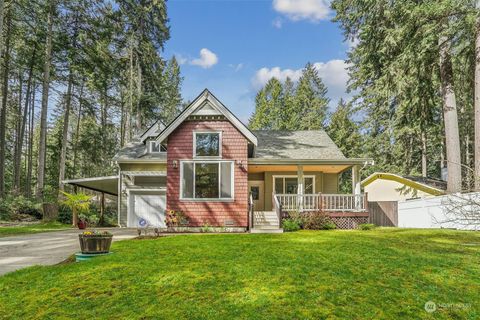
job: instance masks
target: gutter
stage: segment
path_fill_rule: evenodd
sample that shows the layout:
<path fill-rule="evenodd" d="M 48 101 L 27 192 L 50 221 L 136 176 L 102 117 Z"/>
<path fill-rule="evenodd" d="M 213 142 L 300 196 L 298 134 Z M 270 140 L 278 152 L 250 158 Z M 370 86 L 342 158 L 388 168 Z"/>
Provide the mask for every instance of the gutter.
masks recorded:
<path fill-rule="evenodd" d="M 373 159 L 363 158 L 327 159 L 274 159 L 250 158 L 248 160 L 248 164 L 257 165 L 265 164 L 266 165 L 274 165 L 289 164 L 296 165 L 300 164 L 309 165 L 307 164 L 316 165 L 365 165 L 373 165 L 374 162 Z"/>

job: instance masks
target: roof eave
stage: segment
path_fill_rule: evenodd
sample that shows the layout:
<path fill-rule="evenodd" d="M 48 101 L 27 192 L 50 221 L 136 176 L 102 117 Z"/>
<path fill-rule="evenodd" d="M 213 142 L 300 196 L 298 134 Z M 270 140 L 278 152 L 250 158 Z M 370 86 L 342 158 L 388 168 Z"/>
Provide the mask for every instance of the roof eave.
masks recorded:
<path fill-rule="evenodd" d="M 408 179 L 396 174 L 390 173 L 381 172 L 377 172 L 372 174 L 360 182 L 363 187 L 368 185 L 374 181 L 378 179 L 382 179 L 387 180 L 396 181 L 417 189 L 421 191 L 435 195 L 441 195 L 446 193 L 446 191 L 438 188 L 433 187 L 429 185 L 419 182 Z"/>
<path fill-rule="evenodd" d="M 310 164 L 314 165 L 318 164 L 335 165 L 373 165 L 373 159 L 363 158 L 349 158 L 341 159 L 343 158 L 335 159 L 279 159 L 257 158 L 249 158 L 248 161 L 249 164 Z"/>
<path fill-rule="evenodd" d="M 153 163 L 166 164 L 168 160 L 164 159 L 118 159 L 115 161 L 119 164 L 132 163 Z"/>

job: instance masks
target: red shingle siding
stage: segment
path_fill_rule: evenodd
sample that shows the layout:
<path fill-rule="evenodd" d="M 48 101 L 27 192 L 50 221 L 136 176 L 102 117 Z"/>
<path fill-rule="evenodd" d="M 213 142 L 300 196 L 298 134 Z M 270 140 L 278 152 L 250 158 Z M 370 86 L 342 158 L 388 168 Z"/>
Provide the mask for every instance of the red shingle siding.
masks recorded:
<path fill-rule="evenodd" d="M 185 121 L 169 135 L 168 140 L 167 163 L 167 210 L 183 211 L 187 216 L 191 226 L 201 226 L 207 224 L 211 226 L 225 226 L 227 221 L 230 226 L 247 227 L 248 221 L 248 183 L 247 160 L 247 140 L 229 121 Z M 207 131 L 209 130 L 222 132 L 222 160 L 241 160 L 243 164 L 243 169 L 234 163 L 234 200 L 229 202 L 211 201 L 188 201 L 179 199 L 180 187 L 180 160 L 192 159 L 193 155 L 193 131 Z M 177 168 L 173 168 L 172 161 L 177 160 L 179 164 Z"/>

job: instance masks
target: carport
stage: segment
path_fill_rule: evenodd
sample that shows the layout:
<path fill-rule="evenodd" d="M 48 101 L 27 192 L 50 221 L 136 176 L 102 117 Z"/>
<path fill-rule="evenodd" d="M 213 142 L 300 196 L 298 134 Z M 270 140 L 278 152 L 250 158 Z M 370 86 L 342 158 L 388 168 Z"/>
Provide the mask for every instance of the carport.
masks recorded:
<path fill-rule="evenodd" d="M 106 176 L 102 177 L 84 178 L 78 179 L 64 180 L 62 183 L 72 185 L 76 188 L 79 187 L 101 193 L 100 210 L 100 214 L 103 220 L 105 209 L 105 194 L 113 195 L 114 196 L 118 196 L 119 182 L 119 176 Z"/>

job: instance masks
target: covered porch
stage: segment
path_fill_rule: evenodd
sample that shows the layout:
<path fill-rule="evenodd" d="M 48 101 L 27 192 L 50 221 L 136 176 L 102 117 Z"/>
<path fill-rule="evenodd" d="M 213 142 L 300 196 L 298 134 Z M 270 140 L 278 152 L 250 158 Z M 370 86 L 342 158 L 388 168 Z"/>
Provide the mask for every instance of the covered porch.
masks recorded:
<path fill-rule="evenodd" d="M 258 160 L 250 162 L 248 167 L 249 177 L 251 227 L 255 228 L 255 224 L 259 225 L 262 219 L 277 224 L 277 228 L 281 229 L 282 219 L 292 213 L 313 212 L 323 212 L 334 219 L 341 219 L 341 225 L 347 228 L 352 225 L 352 221 L 362 223 L 368 218 L 368 202 L 367 195 L 361 192 L 360 170 L 372 161 L 367 159 L 314 160 Z M 340 174 L 351 169 L 352 194 L 340 194 L 339 181 Z"/>

